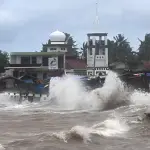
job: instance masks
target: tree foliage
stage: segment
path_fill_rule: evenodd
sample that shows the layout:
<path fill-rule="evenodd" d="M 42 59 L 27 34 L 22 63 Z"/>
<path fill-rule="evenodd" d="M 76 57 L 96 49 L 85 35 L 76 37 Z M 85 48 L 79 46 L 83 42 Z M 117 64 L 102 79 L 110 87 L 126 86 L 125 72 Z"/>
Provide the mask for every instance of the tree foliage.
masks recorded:
<path fill-rule="evenodd" d="M 140 41 L 140 45 L 138 51 L 139 49 L 139 54 L 140 60 L 146 61 L 150 61 L 150 34 L 146 34 L 143 41 L 142 40 L 138 40 Z"/>
<path fill-rule="evenodd" d="M 81 54 L 84 60 L 85 59 L 86 61 L 87 57 L 87 49 L 88 47 L 86 42 L 84 42 L 81 48 Z"/>
<path fill-rule="evenodd" d="M 128 58 L 128 61 L 132 59 L 131 56 L 132 58 L 132 49 L 129 42 L 128 43 L 128 39 L 124 37 L 124 35 L 119 34 L 116 36 L 114 36 L 112 41 L 108 40 L 109 57 L 110 62 L 109 63 L 116 61 L 125 62 L 127 61 Z"/>
<path fill-rule="evenodd" d="M 4 67 L 8 65 L 9 61 L 9 56 L 7 52 L 0 50 L 0 67 Z"/>

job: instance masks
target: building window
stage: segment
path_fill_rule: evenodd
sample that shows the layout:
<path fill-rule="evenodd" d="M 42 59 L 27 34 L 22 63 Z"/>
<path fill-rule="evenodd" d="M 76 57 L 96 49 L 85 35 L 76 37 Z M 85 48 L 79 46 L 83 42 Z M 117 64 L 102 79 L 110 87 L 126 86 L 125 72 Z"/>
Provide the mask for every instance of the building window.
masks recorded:
<path fill-rule="evenodd" d="M 92 46 L 93 44 L 92 40 L 89 40 L 89 46 Z"/>
<path fill-rule="evenodd" d="M 42 65 L 44 66 L 48 66 L 48 57 L 43 57 L 42 60 Z"/>
<path fill-rule="evenodd" d="M 104 46 L 105 45 L 105 41 L 103 40 L 101 40 L 101 45 Z"/>
<path fill-rule="evenodd" d="M 32 64 L 36 64 L 37 62 L 37 57 L 32 57 Z"/>
<path fill-rule="evenodd" d="M 65 48 L 61 48 L 61 50 L 65 50 Z"/>
<path fill-rule="evenodd" d="M 21 64 L 30 64 L 30 57 L 21 57 Z"/>
<path fill-rule="evenodd" d="M 57 48 L 50 48 L 50 50 L 57 50 Z"/>

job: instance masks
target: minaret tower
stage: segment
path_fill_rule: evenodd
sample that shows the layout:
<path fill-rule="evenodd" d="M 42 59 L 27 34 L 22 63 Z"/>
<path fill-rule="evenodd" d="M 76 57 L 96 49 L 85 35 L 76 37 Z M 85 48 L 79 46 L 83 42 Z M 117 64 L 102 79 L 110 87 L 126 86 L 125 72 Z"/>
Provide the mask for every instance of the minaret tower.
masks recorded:
<path fill-rule="evenodd" d="M 88 44 L 87 55 L 87 75 L 90 76 L 95 76 L 101 74 L 99 73 L 105 74 L 107 73 L 108 67 L 108 56 L 107 39 L 107 33 L 100 33 L 99 30 L 99 23 L 98 6 L 98 0 L 96 0 L 96 17 L 94 23 L 94 30 L 96 30 L 92 33 L 88 33 L 87 35 L 88 39 L 87 46 Z"/>

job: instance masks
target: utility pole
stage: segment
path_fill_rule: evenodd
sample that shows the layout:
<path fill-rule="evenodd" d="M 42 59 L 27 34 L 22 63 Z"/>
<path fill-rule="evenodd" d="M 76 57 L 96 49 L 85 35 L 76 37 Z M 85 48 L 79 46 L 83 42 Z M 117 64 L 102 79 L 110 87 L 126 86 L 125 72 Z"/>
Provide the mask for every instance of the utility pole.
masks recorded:
<path fill-rule="evenodd" d="M 98 33 L 99 31 L 99 22 L 98 9 L 98 0 L 96 0 L 96 6 L 95 4 L 96 8 L 95 6 L 96 13 L 95 22 L 94 21 L 95 28 L 95 32 Z M 96 40 L 95 38 L 95 43 L 94 56 L 94 71 L 93 75 L 95 76 L 95 68 L 96 54 Z"/>
<path fill-rule="evenodd" d="M 95 9 L 96 16 L 95 17 L 94 25 L 95 27 L 94 26 L 95 32 L 99 32 L 99 23 L 100 23 L 99 19 L 99 15 L 97 14 L 99 14 L 98 10 L 98 6 L 99 2 L 98 4 L 99 0 L 96 0 Z"/>

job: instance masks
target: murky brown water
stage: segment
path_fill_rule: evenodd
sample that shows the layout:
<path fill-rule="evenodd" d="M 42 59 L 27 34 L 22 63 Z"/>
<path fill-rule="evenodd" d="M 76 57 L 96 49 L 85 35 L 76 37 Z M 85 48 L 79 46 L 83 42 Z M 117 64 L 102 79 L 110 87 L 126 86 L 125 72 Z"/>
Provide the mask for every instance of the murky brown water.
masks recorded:
<path fill-rule="evenodd" d="M 150 149 L 150 121 L 148 120 L 140 121 L 139 117 L 143 118 L 143 115 L 150 103 L 150 94 L 147 94 L 137 91 L 129 95 L 127 95 L 121 84 L 118 80 L 112 80 L 112 74 L 106 79 L 106 83 L 103 88 L 95 90 L 89 93 L 84 91 L 79 83 L 73 79 L 64 79 L 58 82 L 54 88 L 51 88 L 51 93 L 55 99 L 51 100 L 49 99 L 34 103 L 24 102 L 20 105 L 15 101 L 6 95 L 0 95 L 0 150 L 71 150 L 117 150 L 115 149 L 122 150 L 145 150 Z M 128 105 L 124 106 L 124 100 L 128 100 Z M 101 111 L 105 108 L 109 109 L 111 105 L 111 110 L 107 111 Z"/>
<path fill-rule="evenodd" d="M 133 113 L 131 108 L 128 107 L 117 109 L 114 116 L 114 111 L 101 112 L 95 111 L 70 111 L 58 110 L 51 112 L 45 112 L 48 110 L 35 109 L 35 105 L 33 109 L 32 107 L 22 108 L 21 107 L 10 109 L 10 108 L 0 112 L 0 142 L 3 148 L 0 149 L 13 150 L 49 150 L 53 149 L 54 150 L 79 150 L 77 149 L 93 150 L 106 149 L 113 150 L 117 149 L 121 150 L 128 149 L 134 149 L 141 150 L 150 148 L 150 138 L 149 126 L 148 128 L 149 123 L 147 121 L 145 124 L 141 122 L 137 122 L 137 116 L 143 113 L 144 107 L 140 108 L 139 111 Z"/>

